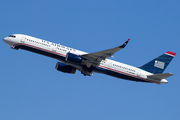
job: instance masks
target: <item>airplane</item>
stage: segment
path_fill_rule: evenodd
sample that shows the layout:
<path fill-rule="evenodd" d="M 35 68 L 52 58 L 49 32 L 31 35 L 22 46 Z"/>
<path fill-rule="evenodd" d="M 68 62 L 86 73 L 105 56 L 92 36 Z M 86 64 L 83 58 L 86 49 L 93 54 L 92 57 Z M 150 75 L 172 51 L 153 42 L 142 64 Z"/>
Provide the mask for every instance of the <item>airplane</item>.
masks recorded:
<path fill-rule="evenodd" d="M 130 39 L 126 40 L 123 44 L 114 48 L 92 53 L 88 53 L 72 48 L 66 46 L 41 39 L 26 35 L 22 34 L 13 34 L 9 36 L 4 38 L 3 41 L 7 44 L 11 46 L 11 48 L 16 50 L 21 49 L 36 53 L 50 57 L 58 60 L 58 61 L 55 66 L 56 70 L 66 73 L 68 73 L 75 74 L 76 70 L 79 70 L 84 76 L 88 75 L 89 76 L 93 75 L 94 72 L 109 75 L 117 78 L 134 81 L 139 82 L 154 83 L 159 84 L 164 83 L 168 83 L 169 82 L 165 79 L 173 75 L 172 73 L 163 73 L 163 72 L 169 64 L 174 57 L 175 57 L 176 53 L 169 51 L 165 53 L 145 64 L 140 67 L 135 67 L 119 62 L 108 59 L 106 58 L 113 57 L 114 53 L 126 47 L 126 46 L 130 40 Z"/>

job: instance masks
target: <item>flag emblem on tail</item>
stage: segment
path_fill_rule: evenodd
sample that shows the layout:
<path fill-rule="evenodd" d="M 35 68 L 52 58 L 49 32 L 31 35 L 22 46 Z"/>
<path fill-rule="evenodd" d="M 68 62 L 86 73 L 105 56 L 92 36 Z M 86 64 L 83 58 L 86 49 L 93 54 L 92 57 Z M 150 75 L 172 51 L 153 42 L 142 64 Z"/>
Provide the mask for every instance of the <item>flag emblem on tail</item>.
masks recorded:
<path fill-rule="evenodd" d="M 161 69 L 165 69 L 164 68 L 165 63 L 160 61 L 155 61 L 155 62 L 154 66 Z"/>

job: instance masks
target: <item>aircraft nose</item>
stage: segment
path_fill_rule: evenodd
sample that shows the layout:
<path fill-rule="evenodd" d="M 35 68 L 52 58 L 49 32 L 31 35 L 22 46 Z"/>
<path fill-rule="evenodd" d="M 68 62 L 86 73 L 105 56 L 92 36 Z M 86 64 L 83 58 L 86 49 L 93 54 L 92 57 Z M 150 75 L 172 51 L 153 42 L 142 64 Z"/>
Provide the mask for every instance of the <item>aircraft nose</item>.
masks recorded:
<path fill-rule="evenodd" d="M 10 41 L 9 37 L 5 37 L 3 40 L 6 44 L 11 45 L 11 41 Z"/>
<path fill-rule="evenodd" d="M 6 43 L 7 43 L 7 42 L 9 39 L 10 38 L 6 37 L 2 40 Z"/>

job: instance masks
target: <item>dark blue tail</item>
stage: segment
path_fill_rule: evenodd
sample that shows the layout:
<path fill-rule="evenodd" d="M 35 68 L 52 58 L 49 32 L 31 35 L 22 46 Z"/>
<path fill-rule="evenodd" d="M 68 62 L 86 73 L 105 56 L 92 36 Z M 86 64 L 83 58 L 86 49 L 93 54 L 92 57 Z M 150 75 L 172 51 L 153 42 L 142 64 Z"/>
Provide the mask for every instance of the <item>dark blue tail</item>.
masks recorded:
<path fill-rule="evenodd" d="M 163 72 L 169 64 L 176 54 L 176 53 L 169 51 L 160 56 L 156 58 L 144 65 L 139 68 L 142 69 L 146 71 L 150 72 L 154 74 L 158 74 L 163 73 Z"/>

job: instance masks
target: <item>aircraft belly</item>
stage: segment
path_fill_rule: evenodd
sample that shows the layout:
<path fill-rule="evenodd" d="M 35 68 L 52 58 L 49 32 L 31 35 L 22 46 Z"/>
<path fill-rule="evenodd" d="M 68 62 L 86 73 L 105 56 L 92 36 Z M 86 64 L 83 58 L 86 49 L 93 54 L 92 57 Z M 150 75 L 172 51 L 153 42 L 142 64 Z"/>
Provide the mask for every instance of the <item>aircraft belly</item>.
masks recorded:
<path fill-rule="evenodd" d="M 143 80 L 139 78 L 138 78 L 128 75 L 117 72 L 110 70 L 100 67 L 99 67 L 95 69 L 95 72 L 104 74 L 112 76 L 118 78 L 128 80 L 140 82 L 150 82 L 148 81 Z"/>
<path fill-rule="evenodd" d="M 21 49 L 29 51 L 40 54 L 46 56 L 60 60 L 64 61 L 65 59 L 66 58 L 62 56 L 57 54 L 54 52 L 52 52 L 48 51 L 35 48 L 24 45 L 18 45 L 17 47 Z"/>

